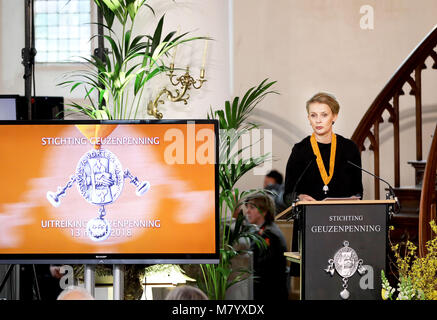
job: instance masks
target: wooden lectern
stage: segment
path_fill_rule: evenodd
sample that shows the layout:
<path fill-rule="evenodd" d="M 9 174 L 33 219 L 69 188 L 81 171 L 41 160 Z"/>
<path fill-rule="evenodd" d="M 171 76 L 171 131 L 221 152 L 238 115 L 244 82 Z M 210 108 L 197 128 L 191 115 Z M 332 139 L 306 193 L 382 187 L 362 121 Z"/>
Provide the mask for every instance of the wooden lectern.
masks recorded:
<path fill-rule="evenodd" d="M 381 299 L 381 270 L 386 271 L 388 247 L 388 224 L 389 214 L 395 204 L 395 200 L 338 200 L 328 201 L 301 201 L 277 215 L 275 220 L 290 220 L 294 215 L 298 218 L 295 230 L 299 230 L 299 252 L 285 252 L 287 259 L 295 263 L 300 263 L 300 279 L 301 287 L 300 296 L 302 300 L 372 300 Z"/>

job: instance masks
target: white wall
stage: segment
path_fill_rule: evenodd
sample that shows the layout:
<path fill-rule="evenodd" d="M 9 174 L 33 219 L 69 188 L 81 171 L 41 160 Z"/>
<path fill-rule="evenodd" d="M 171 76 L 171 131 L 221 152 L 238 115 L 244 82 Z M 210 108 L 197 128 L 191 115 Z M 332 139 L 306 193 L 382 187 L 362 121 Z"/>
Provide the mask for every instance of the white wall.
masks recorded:
<path fill-rule="evenodd" d="M 159 107 L 164 112 L 164 118 L 174 119 L 193 118 L 205 118 L 211 106 L 214 109 L 223 105 L 225 100 L 229 99 L 231 88 L 229 84 L 231 80 L 229 36 L 229 0 L 180 0 L 176 1 L 168 0 L 152 0 L 148 3 L 155 9 L 156 19 L 147 11 L 141 18 L 145 20 L 142 29 L 152 33 L 158 20 L 165 12 L 165 23 L 166 27 L 162 33 L 166 34 L 179 28 L 181 32 L 191 32 L 186 36 L 207 36 L 215 39 L 208 42 L 208 49 L 206 67 L 206 81 L 201 89 L 188 91 L 190 98 L 186 107 L 183 103 L 167 103 Z M 199 40 L 177 48 L 175 66 L 181 68 L 190 67 L 190 72 L 194 79 L 199 79 L 205 41 Z M 169 86 L 168 77 L 162 74 L 155 82 L 151 82 L 151 91 L 150 96 L 154 98 L 164 86 L 174 91 L 175 87 Z M 152 25 L 147 23 L 151 18 L 157 22 Z"/>
<path fill-rule="evenodd" d="M 21 21 L 24 25 L 24 1 L 18 2 L 19 1 L 0 0 L 0 78 L 0 94 L 24 94 L 24 81 L 21 79 L 24 73 L 24 69 L 21 63 L 21 50 L 24 46 L 24 26 L 21 26 Z"/>
<path fill-rule="evenodd" d="M 230 92 L 229 48 L 228 11 L 228 1 L 204 0 L 152 0 L 147 2 L 155 9 L 156 17 L 146 9 L 142 11 L 136 22 L 136 28 L 137 32 L 149 33 L 153 31 L 162 15 L 166 14 L 164 29 L 165 34 L 171 31 L 176 31 L 179 25 L 182 31 L 191 31 L 190 36 L 210 36 L 216 40 L 209 43 L 206 70 L 206 77 L 207 81 L 201 90 L 191 90 L 188 107 L 180 103 L 168 103 L 160 106 L 164 114 L 164 118 L 205 118 L 210 106 L 217 106 L 222 105 L 224 100 L 228 99 Z M 21 61 L 21 50 L 24 46 L 24 1 L 14 0 L 0 0 L 0 94 L 19 94 L 24 95 L 24 82 L 22 78 L 24 71 Z M 64 81 L 63 75 L 71 70 L 83 69 L 83 66 L 76 64 L 36 64 L 36 89 L 37 95 L 60 95 L 78 101 L 84 96 L 80 91 L 70 94 L 69 89 L 59 87 L 55 84 Z M 183 48 L 179 46 L 176 61 L 176 67 L 190 66 L 194 79 L 198 78 L 204 46 L 204 40 L 199 40 Z M 155 97 L 162 87 L 166 86 L 174 90 L 169 84 L 167 77 L 163 76 L 150 81 L 149 91 L 144 102 L 145 109 L 148 99 Z M 152 117 L 144 114 L 144 118 Z"/>
<path fill-rule="evenodd" d="M 312 132 L 306 117 L 305 103 L 315 92 L 324 91 L 333 92 L 340 101 L 341 109 L 334 130 L 345 137 L 350 137 L 369 106 L 403 61 L 433 27 L 436 23 L 437 2 L 433 0 L 386 0 L 382 1 L 372 0 L 235 0 L 234 7 L 235 92 L 240 95 L 248 88 L 266 78 L 279 81 L 276 87 L 281 95 L 266 98 L 253 118 L 268 128 L 273 129 L 273 154 L 277 161 L 273 163 L 273 167 L 284 173 L 287 161 L 293 145 Z M 432 133 L 437 119 L 437 73 L 429 67 L 423 74 L 424 132 L 424 158 L 428 152 Z M 413 128 L 408 124 L 413 118 L 401 118 L 401 157 L 401 185 L 414 184 L 414 172 L 406 162 L 415 159 Z M 383 154 L 381 176 L 393 182 L 391 131 L 384 130 L 384 147 L 389 148 L 389 152 Z M 360 28 L 360 8 L 364 5 L 371 5 L 374 10 L 374 30 L 364 30 Z M 262 185 L 263 176 L 247 175 L 238 186 L 244 190 Z M 415 100 L 410 97 L 401 97 L 401 113 L 412 115 Z M 373 180 L 363 176 L 366 198 L 373 198 Z M 369 153 L 363 153 L 363 167 L 373 170 L 373 165 Z"/>

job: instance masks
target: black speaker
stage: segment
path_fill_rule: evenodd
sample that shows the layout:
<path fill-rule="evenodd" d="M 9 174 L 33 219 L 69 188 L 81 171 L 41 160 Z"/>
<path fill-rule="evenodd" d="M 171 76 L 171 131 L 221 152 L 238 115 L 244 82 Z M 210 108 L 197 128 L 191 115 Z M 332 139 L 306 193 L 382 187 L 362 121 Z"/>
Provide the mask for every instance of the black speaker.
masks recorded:
<path fill-rule="evenodd" d="M 39 96 L 31 98 L 32 112 L 32 120 L 45 120 L 64 119 L 64 97 L 55 97 Z M 17 120 L 28 120 L 28 108 L 25 97 L 19 97 L 17 104 Z"/>

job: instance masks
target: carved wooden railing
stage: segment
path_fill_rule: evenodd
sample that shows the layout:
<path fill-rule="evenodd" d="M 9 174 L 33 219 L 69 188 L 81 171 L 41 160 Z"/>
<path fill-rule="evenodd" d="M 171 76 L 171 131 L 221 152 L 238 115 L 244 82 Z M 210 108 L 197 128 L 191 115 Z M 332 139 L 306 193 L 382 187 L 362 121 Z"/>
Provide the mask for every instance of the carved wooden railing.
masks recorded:
<path fill-rule="evenodd" d="M 420 203 L 419 212 L 419 253 L 422 258 L 426 253 L 426 249 L 425 245 L 427 241 L 431 240 L 432 234 L 429 222 L 436 219 L 436 194 L 435 190 L 437 163 L 437 126 L 436 126 L 424 173 Z"/>
<path fill-rule="evenodd" d="M 398 69 L 386 85 L 373 102 L 356 129 L 351 138 L 357 145 L 361 151 L 365 150 L 364 142 L 368 139 L 370 143 L 369 149 L 374 151 L 374 172 L 378 177 L 380 173 L 380 124 L 384 121 L 382 116 L 384 112 L 388 111 L 390 115 L 389 120 L 393 125 L 394 151 L 394 182 L 395 188 L 400 186 L 400 164 L 399 97 L 404 94 L 402 88 L 407 82 L 411 89 L 410 94 L 415 96 L 416 156 L 416 160 L 422 160 L 422 80 L 421 75 L 423 69 L 426 69 L 425 60 L 431 57 L 434 62 L 432 68 L 437 70 L 437 54 L 436 50 L 437 42 L 437 25 L 414 50 Z M 379 199 L 380 195 L 380 184 L 379 180 L 375 178 L 374 182 L 375 188 L 375 199 Z"/>

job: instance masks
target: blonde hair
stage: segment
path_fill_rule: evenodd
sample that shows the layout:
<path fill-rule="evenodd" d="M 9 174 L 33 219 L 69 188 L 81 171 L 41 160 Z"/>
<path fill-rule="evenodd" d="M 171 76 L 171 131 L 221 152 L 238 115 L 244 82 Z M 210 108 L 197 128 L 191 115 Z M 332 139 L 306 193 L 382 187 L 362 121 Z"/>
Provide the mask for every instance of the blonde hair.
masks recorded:
<path fill-rule="evenodd" d="M 208 300 L 208 297 L 199 289 L 195 287 L 187 285 L 183 285 L 175 288 L 171 290 L 169 294 L 166 296 L 165 300 Z"/>
<path fill-rule="evenodd" d="M 57 299 L 58 300 L 94 300 L 94 298 L 85 288 L 77 286 L 69 286 L 60 293 Z"/>
<path fill-rule="evenodd" d="M 339 112 L 340 107 L 339 103 L 335 97 L 334 95 L 324 92 L 319 92 L 309 99 L 306 104 L 306 108 L 308 113 L 309 113 L 309 108 L 310 104 L 315 103 L 322 103 L 328 105 L 334 115 L 338 114 Z"/>

